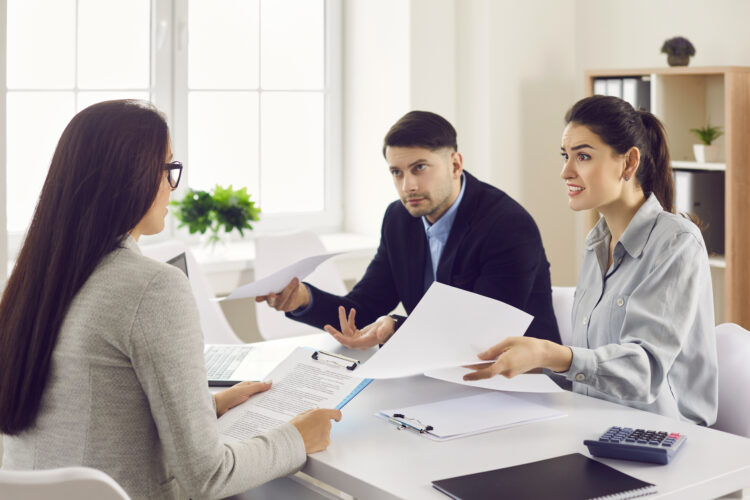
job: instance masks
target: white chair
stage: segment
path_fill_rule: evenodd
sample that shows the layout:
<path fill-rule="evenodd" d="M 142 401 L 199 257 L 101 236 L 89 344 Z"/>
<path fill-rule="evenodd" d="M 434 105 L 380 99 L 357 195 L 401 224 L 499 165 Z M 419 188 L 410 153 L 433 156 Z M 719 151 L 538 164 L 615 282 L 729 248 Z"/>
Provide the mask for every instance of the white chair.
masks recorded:
<path fill-rule="evenodd" d="M 739 325 L 732 323 L 724 323 L 716 326 L 716 336 L 719 378 L 719 396 L 717 420 L 713 428 L 750 438 L 750 374 L 750 333 Z"/>
<path fill-rule="evenodd" d="M 315 232 L 298 232 L 283 235 L 263 236 L 255 238 L 256 254 L 254 270 L 256 280 L 269 275 L 303 258 L 328 252 Z M 314 333 L 320 333 L 320 330 L 305 324 L 286 318 L 284 314 L 271 308 L 265 303 L 256 303 L 256 317 L 260 334 L 265 339 L 271 339 L 303 335 Z M 328 260 L 323 263 L 310 275 L 303 280 L 323 290 L 338 295 L 346 294 L 346 288 L 334 262 Z"/>
<path fill-rule="evenodd" d="M 570 345 L 572 341 L 572 311 L 575 291 L 575 287 L 558 287 L 552 286 L 552 296 L 553 308 L 557 323 L 561 339 L 562 345 Z"/>
<path fill-rule="evenodd" d="M 85 467 L 68 467 L 56 469 L 23 471 L 0 469 L 0 498 L 4 499 L 25 500 L 77 500 L 86 499 L 109 500 L 130 500 L 129 496 L 115 480 L 101 470 Z"/>
<path fill-rule="evenodd" d="M 184 242 L 176 240 L 166 242 L 140 246 L 143 254 L 156 260 L 164 262 L 184 252 L 186 256 L 188 275 L 198 308 L 205 343 L 222 344 L 236 344 L 243 343 L 230 326 L 219 304 L 215 299 L 214 293 L 204 273 L 192 253 Z"/>

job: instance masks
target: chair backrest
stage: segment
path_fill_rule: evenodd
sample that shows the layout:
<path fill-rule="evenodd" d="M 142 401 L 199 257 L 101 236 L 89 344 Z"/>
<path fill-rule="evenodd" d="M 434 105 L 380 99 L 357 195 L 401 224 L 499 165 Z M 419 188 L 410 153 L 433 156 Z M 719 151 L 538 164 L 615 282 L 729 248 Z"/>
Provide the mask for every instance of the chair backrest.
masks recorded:
<path fill-rule="evenodd" d="M 4 499 L 25 500 L 77 500 L 86 499 L 109 500 L 129 500 L 129 496 L 115 480 L 102 471 L 96 469 L 84 467 L 67 467 L 57 469 L 22 471 L 0 469 L 0 498 Z"/>
<path fill-rule="evenodd" d="M 718 362 L 719 398 L 717 422 L 712 426 L 716 429 L 744 436 L 750 437 L 750 382 L 750 333 L 739 325 L 731 323 L 724 323 L 716 326 L 716 337 Z"/>
<path fill-rule="evenodd" d="M 255 238 L 256 251 L 255 268 L 255 278 L 259 279 L 269 275 L 305 257 L 326 253 L 326 249 L 319 237 L 313 232 L 297 232 L 288 234 L 263 236 Z M 265 339 L 270 339 L 320 333 L 318 329 L 287 318 L 283 313 L 274 310 L 264 303 L 256 304 L 256 317 L 260 334 Z M 327 260 L 320 265 L 305 281 L 312 284 L 321 289 L 334 294 L 341 295 L 346 294 L 346 288 L 334 262 Z"/>
<path fill-rule="evenodd" d="M 166 242 L 140 246 L 143 254 L 156 260 L 164 262 L 184 252 L 187 260 L 188 276 L 198 308 L 205 343 L 224 344 L 232 344 L 243 343 L 230 326 L 221 308 L 220 304 L 216 301 L 214 293 L 206 276 L 190 250 L 184 242 L 176 240 Z"/>
<path fill-rule="evenodd" d="M 575 291 L 575 287 L 558 287 L 552 286 L 552 296 L 553 308 L 557 323 L 561 339 L 563 345 L 570 345 L 572 341 L 572 311 Z"/>

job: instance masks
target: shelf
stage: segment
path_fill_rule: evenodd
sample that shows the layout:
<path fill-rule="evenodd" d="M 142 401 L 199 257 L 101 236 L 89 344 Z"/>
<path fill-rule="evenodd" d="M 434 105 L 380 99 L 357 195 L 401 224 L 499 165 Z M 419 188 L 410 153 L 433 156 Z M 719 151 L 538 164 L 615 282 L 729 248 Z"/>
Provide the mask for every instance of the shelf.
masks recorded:
<path fill-rule="evenodd" d="M 673 161 L 671 165 L 674 170 L 692 170 L 715 171 L 726 171 L 726 163 L 702 163 L 686 161 Z"/>
<path fill-rule="evenodd" d="M 709 256 L 709 263 L 710 267 L 714 268 L 718 268 L 725 269 L 726 265 L 725 256 L 721 255 L 712 255 L 714 256 Z"/>

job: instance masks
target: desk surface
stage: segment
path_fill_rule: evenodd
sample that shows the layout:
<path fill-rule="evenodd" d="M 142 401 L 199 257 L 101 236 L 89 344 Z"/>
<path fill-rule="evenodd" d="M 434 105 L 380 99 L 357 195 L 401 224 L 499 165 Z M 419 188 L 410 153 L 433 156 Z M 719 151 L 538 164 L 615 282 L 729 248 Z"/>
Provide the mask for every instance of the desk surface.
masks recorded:
<path fill-rule="evenodd" d="M 421 376 L 374 381 L 342 410 L 343 420 L 333 425 L 331 446 L 325 451 L 310 455 L 303 472 L 360 499 L 406 498 L 411 499 L 443 499 L 448 498 L 431 487 L 432 480 L 520 464 L 575 452 L 588 455 L 583 439 L 596 437 L 611 425 L 629 426 L 685 433 L 689 439 L 670 464 L 666 466 L 601 458 L 604 463 L 640 479 L 657 485 L 658 494 L 648 498 L 703 499 L 717 497 L 750 486 L 750 439 L 745 438 L 573 393 L 539 394 L 515 393 L 526 399 L 553 407 L 567 413 L 566 417 L 523 425 L 443 442 L 436 442 L 410 431 L 402 431 L 373 415 L 380 409 L 418 404 L 480 393 L 485 390 L 440 381 Z M 351 351 L 339 346 L 327 333 L 255 344 L 259 349 L 280 360 L 286 350 L 300 344 L 331 350 L 363 360 L 372 352 Z"/>

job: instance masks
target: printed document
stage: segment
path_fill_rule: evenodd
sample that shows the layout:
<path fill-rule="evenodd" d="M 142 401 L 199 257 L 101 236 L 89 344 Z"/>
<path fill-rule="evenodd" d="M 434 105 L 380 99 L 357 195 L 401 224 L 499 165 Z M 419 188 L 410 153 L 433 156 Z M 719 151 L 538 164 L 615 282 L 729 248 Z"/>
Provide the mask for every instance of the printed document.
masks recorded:
<path fill-rule="evenodd" d="M 475 370 L 463 367 L 454 367 L 449 368 L 428 371 L 424 374 L 429 377 L 449 382 L 470 386 L 502 391 L 545 393 L 562 392 L 563 390 L 549 377 L 543 373 L 533 374 L 521 374 L 509 379 L 503 376 L 495 376 L 491 378 L 475 381 L 464 381 L 462 376 Z"/>
<path fill-rule="evenodd" d="M 228 300 L 268 295 L 268 294 L 281 292 L 289 283 L 295 277 L 301 281 L 310 274 L 322 263 L 332 257 L 341 254 L 340 253 L 329 253 L 308 257 L 283 268 L 272 274 L 248 284 L 239 287 L 222 300 Z"/>
<path fill-rule="evenodd" d="M 424 296 L 396 333 L 360 369 L 360 376 L 371 378 L 391 378 L 415 375 L 431 370 L 481 363 L 477 355 L 509 336 L 522 336 L 534 317 L 500 301 L 434 281 Z"/>
<path fill-rule="evenodd" d="M 247 401 L 227 411 L 218 421 L 220 434 L 226 439 L 232 441 L 243 441 L 264 433 L 290 420 L 298 414 L 313 408 L 341 408 L 371 381 L 356 375 L 357 369 L 349 370 L 350 363 L 336 356 L 299 346 L 266 377 L 272 381 L 272 387 L 267 391 L 253 396 Z M 317 352 L 317 360 L 312 356 Z"/>

